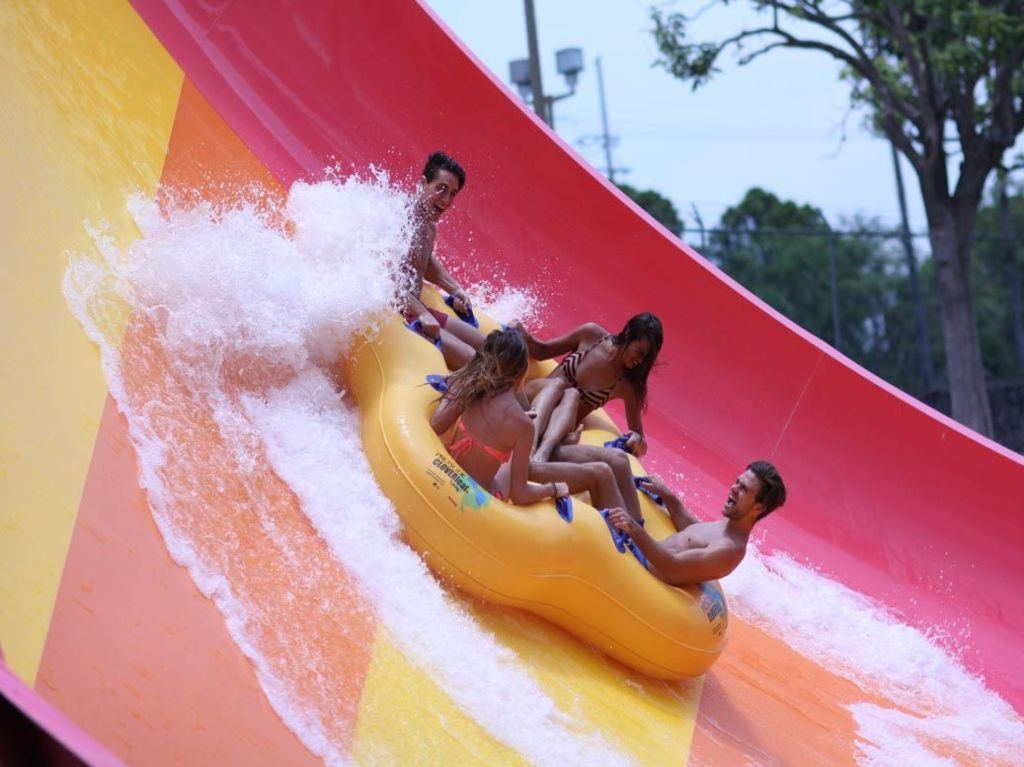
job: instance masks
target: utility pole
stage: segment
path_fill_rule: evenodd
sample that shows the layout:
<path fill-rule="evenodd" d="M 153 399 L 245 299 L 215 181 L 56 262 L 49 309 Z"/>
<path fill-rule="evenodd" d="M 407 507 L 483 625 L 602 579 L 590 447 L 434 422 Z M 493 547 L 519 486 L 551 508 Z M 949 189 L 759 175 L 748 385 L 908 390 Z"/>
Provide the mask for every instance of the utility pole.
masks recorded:
<path fill-rule="evenodd" d="M 542 120 L 550 125 L 551 121 L 548 111 L 548 103 L 544 96 L 541 78 L 541 70 L 539 54 L 539 49 L 533 0 L 524 0 L 528 42 L 528 53 L 530 65 L 530 76 L 532 91 L 532 100 L 534 111 Z"/>
<path fill-rule="evenodd" d="M 599 89 L 599 95 L 602 124 L 602 138 L 608 179 L 613 183 L 615 182 L 615 168 L 612 160 L 611 149 L 612 139 L 609 132 L 605 95 L 601 57 L 596 57 L 596 66 Z"/>
<path fill-rule="evenodd" d="M 901 218 L 901 234 L 910 280 L 921 375 L 925 390 L 930 395 L 935 389 L 933 365 L 927 332 L 926 319 L 915 254 L 909 227 L 905 192 L 898 153 L 895 145 L 890 140 L 890 145 L 894 168 Z"/>
<path fill-rule="evenodd" d="M 830 232 L 828 242 L 828 254 L 830 285 L 831 301 L 833 325 L 833 346 L 838 351 L 842 352 L 842 343 L 841 336 L 836 262 L 835 251 L 835 234 Z"/>
<path fill-rule="evenodd" d="M 1011 316 L 1017 350 L 1017 371 L 1024 373 L 1024 307 L 1022 307 L 1022 291 L 1020 271 L 1017 264 L 1014 242 L 1014 235 L 1007 192 L 1007 169 L 1002 167 L 998 169 L 997 181 L 998 185 L 998 203 L 1008 281 L 1010 294 Z"/>

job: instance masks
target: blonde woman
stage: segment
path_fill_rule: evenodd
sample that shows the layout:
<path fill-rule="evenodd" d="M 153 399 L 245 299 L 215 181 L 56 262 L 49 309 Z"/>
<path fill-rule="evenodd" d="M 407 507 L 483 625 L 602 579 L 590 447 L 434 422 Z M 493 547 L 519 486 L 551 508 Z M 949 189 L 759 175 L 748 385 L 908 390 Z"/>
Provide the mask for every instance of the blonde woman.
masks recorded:
<path fill-rule="evenodd" d="M 524 387 L 528 364 L 527 346 L 523 337 L 517 330 L 496 330 L 488 335 L 483 345 L 466 366 L 450 374 L 446 380 L 447 389 L 431 418 L 431 424 L 436 433 L 443 434 L 456 427 L 448 450 L 472 478 L 496 497 L 518 505 L 525 505 L 578 492 L 589 492 L 593 504 L 599 508 L 619 508 L 624 504 L 610 466 L 597 462 L 582 463 L 530 462 L 534 439 L 534 421 L 524 410 L 516 396 Z"/>

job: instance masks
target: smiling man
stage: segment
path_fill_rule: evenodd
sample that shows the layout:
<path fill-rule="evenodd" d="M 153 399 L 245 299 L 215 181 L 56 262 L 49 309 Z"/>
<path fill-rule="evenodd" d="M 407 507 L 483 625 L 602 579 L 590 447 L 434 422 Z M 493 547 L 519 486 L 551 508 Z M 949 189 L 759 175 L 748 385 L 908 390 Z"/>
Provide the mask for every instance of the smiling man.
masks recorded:
<path fill-rule="evenodd" d="M 609 519 L 616 528 L 629 534 L 647 559 L 648 567 L 654 575 L 673 586 L 684 586 L 720 578 L 732 572 L 743 559 L 751 531 L 756 523 L 784 504 L 786 499 L 786 488 L 776 468 L 768 461 L 754 461 L 734 481 L 721 511 L 723 519 L 705 523 L 696 519 L 669 488 L 656 478 L 646 483 L 645 487 L 662 498 L 669 515 L 678 532 L 658 542 L 623 509 L 610 509 Z"/>
<path fill-rule="evenodd" d="M 450 156 L 442 152 L 435 152 L 427 159 L 413 211 L 415 228 L 406 266 L 409 281 L 402 312 L 408 322 L 419 320 L 423 334 L 432 339 L 441 338 L 441 349 L 449 368 L 455 369 L 464 365 L 483 344 L 483 335 L 471 325 L 441 312 L 430 309 L 421 302 L 421 290 L 425 280 L 452 294 L 456 312 L 464 314 L 472 308 L 466 293 L 438 259 L 434 252 L 438 222 L 454 202 L 458 194 L 465 185 L 466 175 L 460 164 Z"/>

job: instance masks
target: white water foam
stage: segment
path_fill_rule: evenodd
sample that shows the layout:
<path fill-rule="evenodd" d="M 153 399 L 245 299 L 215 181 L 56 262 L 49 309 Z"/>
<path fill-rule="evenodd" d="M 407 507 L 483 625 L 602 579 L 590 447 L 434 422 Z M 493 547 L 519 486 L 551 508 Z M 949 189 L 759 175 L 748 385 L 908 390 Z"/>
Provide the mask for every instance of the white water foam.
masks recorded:
<path fill-rule="evenodd" d="M 1017 764 L 1024 753 L 1024 723 L 1009 705 L 970 673 L 933 638 L 899 621 L 878 604 L 782 554 L 765 555 L 753 548 L 738 569 L 724 581 L 734 613 L 787 643 L 801 653 L 867 691 L 892 700 L 892 709 L 865 702 L 850 706 L 861 736 L 859 762 L 867 767 L 886 765 L 947 765 L 953 762 L 929 748 L 929 742 L 953 745 L 977 764 Z"/>
<path fill-rule="evenodd" d="M 498 322 L 506 324 L 517 318 L 528 328 L 539 320 L 543 313 L 546 300 L 533 290 L 511 286 L 502 282 L 499 287 L 489 283 L 476 283 L 468 286 L 467 291 L 474 305 L 479 306 Z"/>
<path fill-rule="evenodd" d="M 416 554 L 398 540 L 397 515 L 377 486 L 358 439 L 359 427 L 356 413 L 342 405 L 329 379 L 313 369 L 262 399 L 249 398 L 246 403 L 248 413 L 261 430 L 274 469 L 298 495 L 307 514 L 349 572 L 356 576 L 404 655 L 418 660 L 440 683 L 449 696 L 500 741 L 513 747 L 535 764 L 622 764 L 626 759 L 614 753 L 599 735 L 576 731 L 573 720 L 558 709 L 533 678 L 523 672 L 514 653 L 500 645 L 447 597 Z"/>
<path fill-rule="evenodd" d="M 409 201 L 380 177 L 366 181 L 334 178 L 318 184 L 294 184 L 284 208 L 267 214 L 248 202 L 217 211 L 206 204 L 162 214 L 153 203 L 135 198 L 130 205 L 144 237 L 122 253 L 99 230 L 93 235 L 103 260 L 73 256 L 63 284 L 69 305 L 100 350 L 109 388 L 127 419 L 138 457 L 140 480 L 169 550 L 223 613 L 234 641 L 254 661 L 262 687 L 275 710 L 305 745 L 331 765 L 345 764 L 348 756 L 331 741 L 329 722 L 299 695 L 285 664 L 264 654 L 255 638 L 268 628 L 261 606 L 241 596 L 215 557 L 192 540 L 177 510 L 182 495 L 195 491 L 168 477 L 168 457 L 181 447 L 162 438 L 171 422 L 186 429 L 191 404 L 208 405 L 231 455 L 227 461 L 239 475 L 258 470 L 263 453 L 300 500 L 302 507 L 345 570 L 359 581 L 363 593 L 403 653 L 430 673 L 451 698 L 498 740 L 538 764 L 628 764 L 598 733 L 584 732 L 555 705 L 518 661 L 445 595 L 416 555 L 397 539 L 398 517 L 372 478 L 360 445 L 358 421 L 325 371 L 358 332 L 365 332 L 383 312 L 392 311 L 399 262 L 410 244 Z M 127 381 L 145 360 L 123 359 L 117 316 L 146 317 L 169 364 L 168 390 L 180 382 L 188 393 L 182 401 L 133 402 Z M 522 316 L 529 298 L 521 292 L 476 286 L 481 302 Z M 260 516 L 267 535 L 274 536 L 274 519 Z M 294 225 L 288 234 L 276 221 L 282 218 Z"/>
<path fill-rule="evenodd" d="M 389 307 L 396 261 L 408 246 L 407 201 L 382 182 L 336 181 L 294 186 L 282 216 L 295 224 L 292 236 L 248 203 L 226 211 L 202 207 L 177 210 L 165 217 L 149 202 L 136 200 L 131 207 L 145 237 L 123 254 L 98 230 L 93 235 L 104 260 L 74 259 L 65 278 L 65 295 L 90 337 L 100 345 L 109 387 L 129 421 L 144 487 L 169 550 L 219 608 L 237 645 L 252 659 L 269 701 L 305 744 L 332 765 L 347 761 L 316 714 L 300 699 L 286 674 L 250 641 L 262 618 L 259 607 L 236 594 L 230 581 L 184 536 L 171 509 L 183 488 L 168 484 L 162 467 L 175 445 L 162 442 L 153 424 L 173 402 L 132 409 L 113 320 L 127 310 L 148 315 L 161 329 L 160 342 L 191 391 L 213 403 L 217 423 L 230 440 L 239 468 L 252 467 L 259 447 L 300 499 L 304 510 L 346 570 L 356 576 L 401 652 L 427 670 L 460 706 L 498 739 L 536 763 L 623 763 L 625 758 L 566 718 L 510 654 L 448 599 L 412 553 L 396 540 L 397 516 L 371 479 L 361 452 L 355 415 L 341 400 L 320 366 L 342 353 L 349 339 Z M 753 553 L 726 583 L 735 612 L 867 690 L 887 697 L 904 710 L 865 703 L 850 707 L 859 725 L 862 765 L 949 763 L 929 748 L 929 741 L 960 741 L 973 759 L 1012 762 L 1024 749 L 1020 718 L 928 637 L 898 622 L 871 602 L 783 556 Z M 469 287 L 475 302 L 504 322 L 519 316 L 529 325 L 538 298 L 527 291 L 484 284 Z M 247 383 L 241 398 L 224 383 L 239 378 Z"/>

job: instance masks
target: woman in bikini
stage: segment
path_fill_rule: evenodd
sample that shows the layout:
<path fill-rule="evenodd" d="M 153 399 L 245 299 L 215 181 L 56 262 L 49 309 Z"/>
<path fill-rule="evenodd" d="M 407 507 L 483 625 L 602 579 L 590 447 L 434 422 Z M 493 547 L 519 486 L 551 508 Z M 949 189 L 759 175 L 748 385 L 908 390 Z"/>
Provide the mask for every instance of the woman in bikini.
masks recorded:
<path fill-rule="evenodd" d="M 663 332 L 660 320 L 654 314 L 642 313 L 631 318 L 619 334 L 613 335 L 595 323 L 585 324 L 568 333 L 546 342 L 535 338 L 518 323 L 512 325 L 523 334 L 531 356 L 540 361 L 566 355 L 549 377 L 529 382 L 524 390 L 536 413 L 536 435 L 533 461 L 607 462 L 613 469 L 628 511 L 636 518 L 640 519 L 640 509 L 628 459 L 621 451 L 576 444 L 578 437 L 574 433 L 588 414 L 614 399 L 624 400 L 628 429 L 625 448 L 634 455 L 641 458 L 646 452 L 647 446 L 643 431 L 642 414 L 646 407 L 648 378 L 663 343 Z"/>
<path fill-rule="evenodd" d="M 606 464 L 593 462 L 565 463 L 530 463 L 534 438 L 534 421 L 523 410 L 517 395 L 523 388 L 528 366 L 527 346 L 521 334 L 513 330 L 499 330 L 488 334 L 483 346 L 466 366 L 446 377 L 447 389 L 431 418 L 431 424 L 436 433 L 444 434 L 455 425 L 454 437 L 448 447 L 450 453 L 476 482 L 499 499 L 522 505 L 579 492 L 589 492 L 594 505 L 599 508 L 623 507 L 622 498 L 611 470 Z"/>

